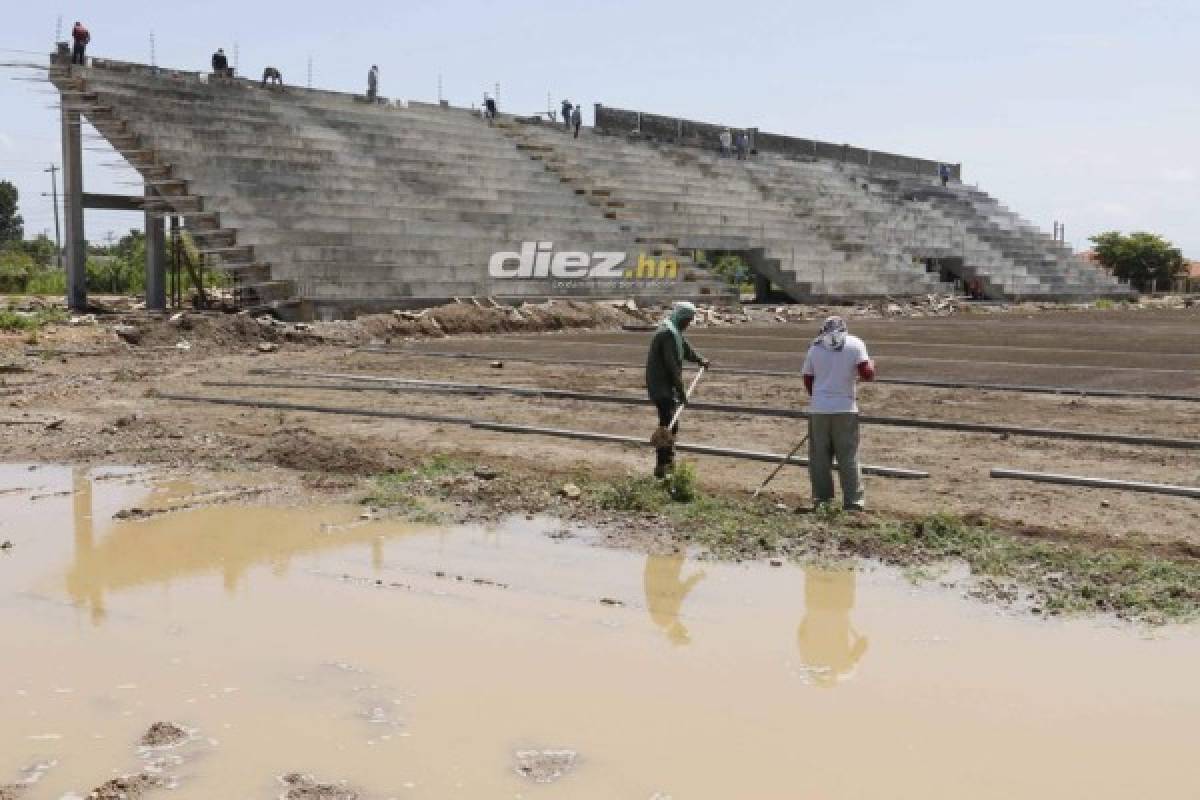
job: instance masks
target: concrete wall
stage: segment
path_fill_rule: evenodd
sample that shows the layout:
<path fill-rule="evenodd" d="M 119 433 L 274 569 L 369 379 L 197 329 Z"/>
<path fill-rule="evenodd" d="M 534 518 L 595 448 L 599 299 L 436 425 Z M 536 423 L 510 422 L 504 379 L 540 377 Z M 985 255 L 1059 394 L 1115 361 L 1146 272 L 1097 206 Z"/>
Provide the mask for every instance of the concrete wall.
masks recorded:
<path fill-rule="evenodd" d="M 727 127 L 735 134 L 742 129 L 747 132 L 754 148 L 761 152 L 797 157 L 805 157 L 841 161 L 882 170 L 937 176 L 940 162 L 860 148 L 845 144 L 837 144 L 759 131 L 753 128 L 739 128 L 605 106 L 598 103 L 595 107 L 595 128 L 600 132 L 616 134 L 639 133 L 644 136 L 691 145 L 712 148 L 717 147 L 719 133 Z M 961 180 L 961 164 L 950 164 L 953 180 Z"/>

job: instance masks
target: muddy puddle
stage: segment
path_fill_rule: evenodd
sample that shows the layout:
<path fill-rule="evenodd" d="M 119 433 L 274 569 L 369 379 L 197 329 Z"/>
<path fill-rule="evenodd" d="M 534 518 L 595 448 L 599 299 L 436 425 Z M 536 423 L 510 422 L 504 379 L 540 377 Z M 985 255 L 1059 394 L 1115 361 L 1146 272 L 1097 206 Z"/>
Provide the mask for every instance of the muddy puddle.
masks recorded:
<path fill-rule="evenodd" d="M 116 520 L 119 510 L 189 504 L 195 489 L 116 471 L 13 467 L 0 471 L 0 563 L 0 784 L 23 782 L 22 799 L 78 797 L 119 775 L 142 772 L 155 778 L 144 797 L 272 798 L 327 783 L 328 796 L 375 798 L 1062 798 L 1195 797 L 1195 721 L 1200 718 L 1200 634 L 1188 627 L 1146 630 L 1102 620 L 1042 620 L 1002 612 L 932 582 L 916 588 L 891 571 L 728 565 L 602 549 L 552 520 L 519 518 L 496 528 L 439 529 L 361 519 L 358 507 L 203 506 Z"/>

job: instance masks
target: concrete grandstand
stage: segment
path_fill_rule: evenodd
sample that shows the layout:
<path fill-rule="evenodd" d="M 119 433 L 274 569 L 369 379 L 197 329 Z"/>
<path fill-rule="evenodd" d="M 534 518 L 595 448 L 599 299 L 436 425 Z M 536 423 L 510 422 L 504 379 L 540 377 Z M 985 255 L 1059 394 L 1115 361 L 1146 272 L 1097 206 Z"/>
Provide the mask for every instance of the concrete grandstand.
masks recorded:
<path fill-rule="evenodd" d="M 1062 300 L 1128 296 L 1130 290 L 977 189 L 953 180 L 943 187 L 934 162 L 746 130 L 755 152 L 747 161 L 720 157 L 711 125 L 596 106 L 596 125 L 577 137 L 540 119 L 502 116 L 490 125 L 474 110 L 424 103 L 369 102 L 355 95 L 294 87 L 276 90 L 251 81 L 101 59 L 70 68 L 61 50 L 53 57 L 49 77 L 62 94 L 68 265 L 82 265 L 84 197 L 77 150 L 80 117 L 85 118 L 145 179 L 144 211 L 160 242 L 163 217 L 180 217 L 206 261 L 232 275 L 242 303 L 325 317 L 438 303 L 454 297 L 489 297 L 501 302 L 556 296 L 737 301 L 737 291 L 705 267 L 713 254 L 740 254 L 755 273 L 761 295 L 773 289 L 797 301 L 867 299 L 952 291 L 956 283 L 985 298 Z M 75 284 L 70 300 L 78 307 L 82 288 Z M 616 267 L 606 253 L 626 256 Z"/>

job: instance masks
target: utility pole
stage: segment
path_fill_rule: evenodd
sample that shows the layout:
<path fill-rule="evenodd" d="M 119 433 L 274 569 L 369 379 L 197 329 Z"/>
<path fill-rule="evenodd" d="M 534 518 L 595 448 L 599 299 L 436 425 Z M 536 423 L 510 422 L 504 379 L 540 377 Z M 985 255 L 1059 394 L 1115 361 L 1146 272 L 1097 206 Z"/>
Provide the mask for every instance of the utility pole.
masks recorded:
<path fill-rule="evenodd" d="M 438 102 L 440 106 L 443 101 L 443 77 L 441 73 L 439 73 L 437 83 L 437 92 Z"/>
<path fill-rule="evenodd" d="M 156 66 L 156 58 L 155 35 L 151 30 L 149 39 L 150 43 L 150 62 L 151 66 Z"/>
<path fill-rule="evenodd" d="M 61 14 L 57 16 L 56 28 L 55 41 L 58 42 L 63 40 L 62 31 L 63 22 L 63 18 Z"/>
<path fill-rule="evenodd" d="M 312 90 L 313 84 L 313 60 L 310 53 L 307 60 L 307 88 Z"/>
<path fill-rule="evenodd" d="M 52 186 L 52 198 L 54 213 L 56 254 L 56 258 L 59 268 L 63 267 L 58 206 L 57 193 L 57 183 L 56 174 L 59 169 L 53 162 L 44 172 L 50 173 Z"/>

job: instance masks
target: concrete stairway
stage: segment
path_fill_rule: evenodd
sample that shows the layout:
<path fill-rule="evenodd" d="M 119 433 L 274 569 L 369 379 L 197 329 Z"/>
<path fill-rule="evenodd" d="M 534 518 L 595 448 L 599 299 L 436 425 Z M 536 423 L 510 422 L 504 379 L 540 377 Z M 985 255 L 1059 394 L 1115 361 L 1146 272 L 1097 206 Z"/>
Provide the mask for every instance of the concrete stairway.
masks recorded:
<path fill-rule="evenodd" d="M 911 295 L 950 289 L 920 264 L 899 254 L 864 247 L 838 246 L 790 198 L 775 196 L 748 167 L 748 162 L 738 162 L 691 148 L 634 141 L 582 131 L 578 139 L 551 125 L 521 124 L 507 129 L 519 149 L 545 164 L 547 169 L 611 218 L 628 224 L 642 242 L 675 246 L 677 250 L 738 251 L 745 253 L 752 267 L 797 300 L 869 298 L 890 295 Z"/>
<path fill-rule="evenodd" d="M 1072 300 L 1131 296 L 1129 288 L 1086 262 L 977 189 L 956 185 L 943 189 L 937 179 L 821 159 L 760 155 L 741 162 L 703 149 L 623 137 L 590 135 L 586 129 L 577 140 L 552 125 L 528 124 L 511 134 L 523 149 L 535 153 L 563 180 L 615 218 L 629 223 L 645 241 L 671 240 L 683 248 L 745 251 L 754 267 L 797 300 L 863 298 L 952 290 L 941 278 L 955 278 L 990 298 Z"/>

